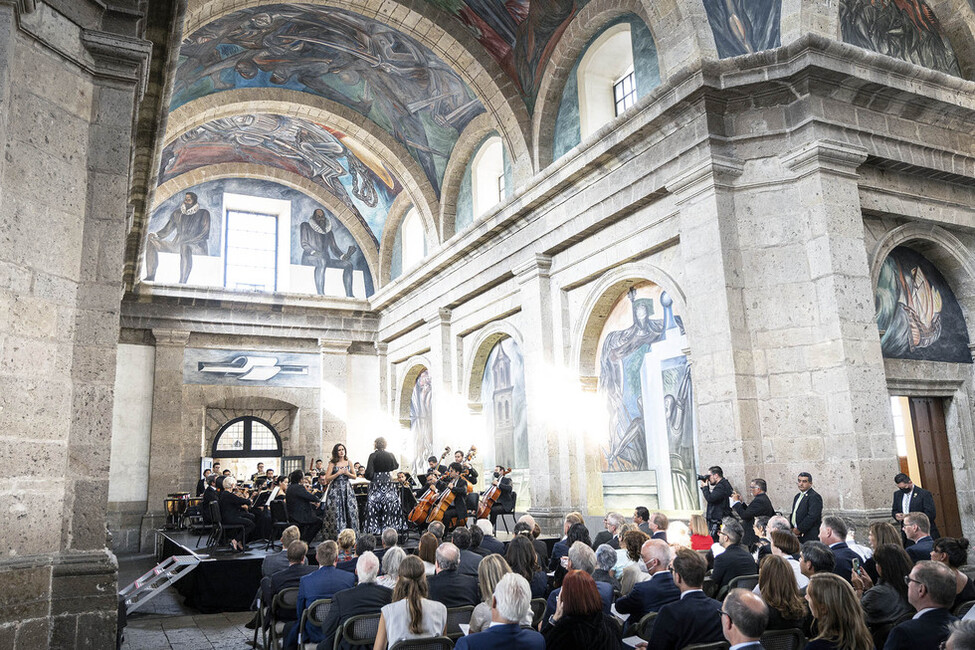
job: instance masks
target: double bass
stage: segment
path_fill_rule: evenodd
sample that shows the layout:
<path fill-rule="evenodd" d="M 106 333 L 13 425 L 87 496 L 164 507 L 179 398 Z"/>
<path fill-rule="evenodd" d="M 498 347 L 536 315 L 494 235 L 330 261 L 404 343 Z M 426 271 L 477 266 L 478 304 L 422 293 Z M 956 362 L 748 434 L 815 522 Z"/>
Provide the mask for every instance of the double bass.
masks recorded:
<path fill-rule="evenodd" d="M 419 525 L 426 522 L 428 517 L 437 501 L 439 495 L 436 488 L 436 483 L 429 486 L 407 517 L 409 521 Z M 437 465 L 445 459 L 451 450 L 448 445 L 440 458 Z"/>
<path fill-rule="evenodd" d="M 513 470 L 510 467 L 503 470 L 498 478 L 498 485 L 491 485 L 482 496 L 478 506 L 477 515 L 477 519 L 488 519 L 493 506 L 501 494 L 500 487 L 500 481 Z"/>

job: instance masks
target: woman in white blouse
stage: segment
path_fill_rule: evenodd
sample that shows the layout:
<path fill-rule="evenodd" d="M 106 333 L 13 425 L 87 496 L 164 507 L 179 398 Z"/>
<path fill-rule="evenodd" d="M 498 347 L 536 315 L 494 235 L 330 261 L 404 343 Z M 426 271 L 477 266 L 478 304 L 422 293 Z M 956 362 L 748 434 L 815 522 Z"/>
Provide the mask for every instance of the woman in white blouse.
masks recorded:
<path fill-rule="evenodd" d="M 447 610 L 444 604 L 427 599 L 428 589 L 423 562 L 417 556 L 407 556 L 400 564 L 398 578 L 392 596 L 392 602 L 382 608 L 377 634 L 373 650 L 385 650 L 402 640 L 407 639 L 438 636 L 444 633 L 447 620 Z"/>

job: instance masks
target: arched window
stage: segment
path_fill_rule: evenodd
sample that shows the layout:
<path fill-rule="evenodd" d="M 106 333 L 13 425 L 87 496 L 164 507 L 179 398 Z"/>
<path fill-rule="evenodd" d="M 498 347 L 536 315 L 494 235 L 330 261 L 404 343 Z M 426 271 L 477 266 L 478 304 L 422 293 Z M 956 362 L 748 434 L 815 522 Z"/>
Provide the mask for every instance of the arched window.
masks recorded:
<path fill-rule="evenodd" d="M 473 217 L 477 218 L 499 203 L 505 196 L 503 153 L 503 146 L 500 136 L 493 136 L 484 141 L 474 157 L 471 168 L 471 182 L 473 209 Z"/>
<path fill-rule="evenodd" d="M 402 221 L 400 226 L 402 262 L 400 267 L 404 271 L 417 265 L 426 255 L 425 237 L 422 222 L 415 207 L 411 207 Z"/>
<path fill-rule="evenodd" d="M 581 59 L 577 73 L 579 100 L 579 114 L 581 138 L 586 138 L 635 103 L 637 95 L 634 73 L 634 63 L 630 23 L 621 23 L 608 29 L 595 40 Z"/>
<path fill-rule="evenodd" d="M 254 457 L 280 457 L 282 453 L 281 439 L 273 427 L 267 422 L 259 418 L 251 416 L 244 416 L 229 421 L 221 428 L 216 436 L 210 454 L 215 458 Z"/>

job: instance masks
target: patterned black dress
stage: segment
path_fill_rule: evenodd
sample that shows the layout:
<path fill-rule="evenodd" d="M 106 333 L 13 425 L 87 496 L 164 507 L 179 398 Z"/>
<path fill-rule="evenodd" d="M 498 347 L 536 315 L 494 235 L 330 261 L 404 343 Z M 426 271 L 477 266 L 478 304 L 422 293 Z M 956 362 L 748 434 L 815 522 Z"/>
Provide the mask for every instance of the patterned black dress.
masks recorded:
<path fill-rule="evenodd" d="M 402 530 L 406 529 L 406 524 L 399 495 L 394 483 L 390 479 L 389 472 L 398 469 L 398 463 L 391 453 L 384 451 L 375 451 L 369 457 L 365 474 L 366 479 L 370 481 L 367 503 L 366 518 L 364 531 L 378 536 L 387 528 Z"/>
<path fill-rule="evenodd" d="M 335 478 L 330 482 L 327 499 L 327 509 L 334 513 L 336 527 L 338 531 L 348 528 L 354 530 L 358 535 L 359 529 L 359 517 L 357 501 L 350 485 L 350 478 L 344 475 Z M 332 474 L 337 474 L 342 470 L 333 465 Z"/>

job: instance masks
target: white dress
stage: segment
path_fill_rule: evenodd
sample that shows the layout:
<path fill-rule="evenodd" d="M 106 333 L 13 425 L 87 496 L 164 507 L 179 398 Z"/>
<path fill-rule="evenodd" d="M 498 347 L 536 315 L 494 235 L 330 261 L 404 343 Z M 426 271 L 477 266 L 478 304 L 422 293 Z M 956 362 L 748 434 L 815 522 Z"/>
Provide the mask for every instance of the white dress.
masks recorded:
<path fill-rule="evenodd" d="M 405 639 L 436 636 L 443 634 L 447 620 L 447 607 L 441 603 L 424 598 L 422 598 L 422 614 L 421 633 L 417 634 L 412 633 L 409 628 L 409 613 L 406 598 L 384 606 L 381 610 L 385 623 L 388 647 L 392 647 L 396 643 Z"/>

